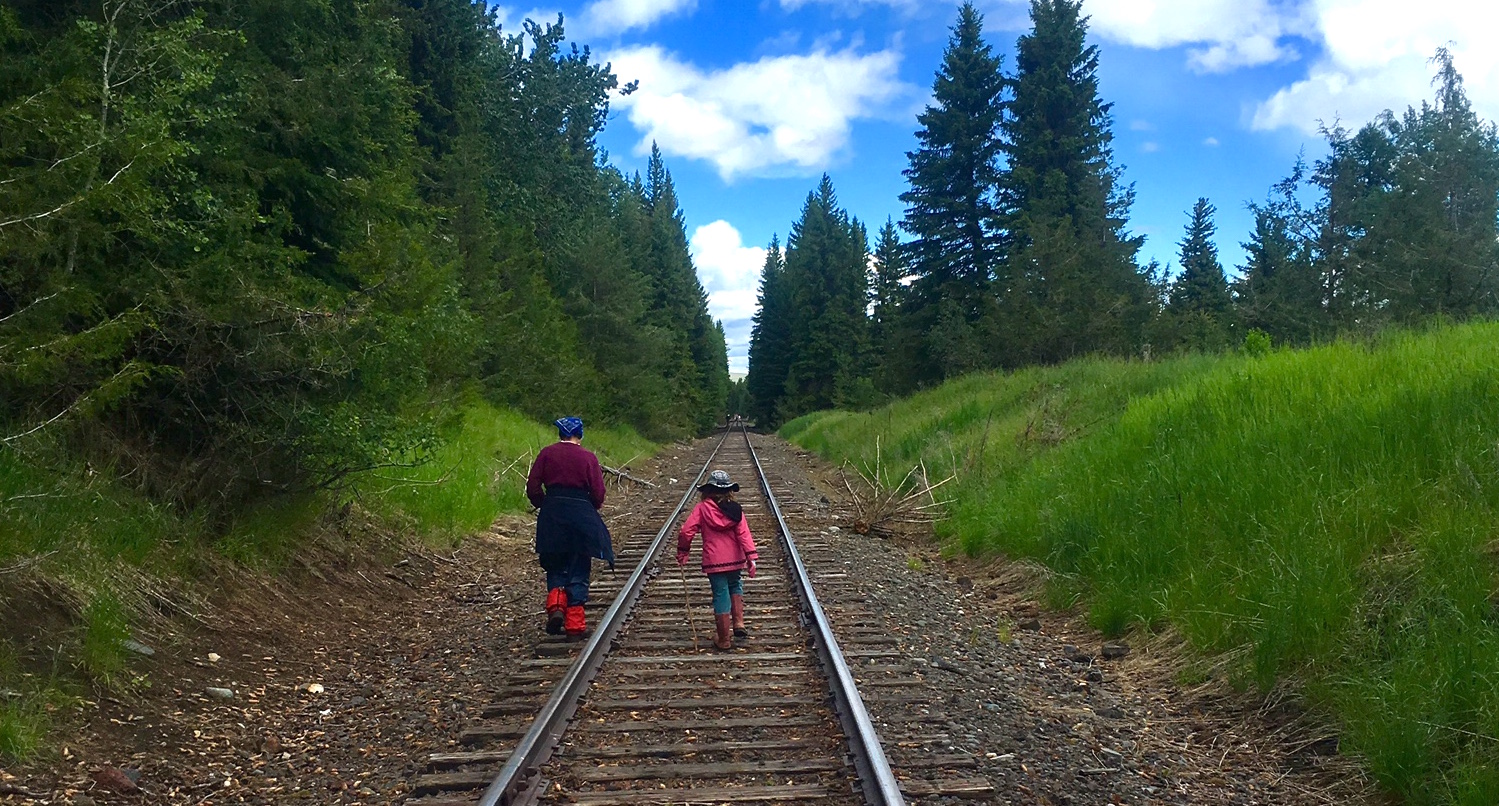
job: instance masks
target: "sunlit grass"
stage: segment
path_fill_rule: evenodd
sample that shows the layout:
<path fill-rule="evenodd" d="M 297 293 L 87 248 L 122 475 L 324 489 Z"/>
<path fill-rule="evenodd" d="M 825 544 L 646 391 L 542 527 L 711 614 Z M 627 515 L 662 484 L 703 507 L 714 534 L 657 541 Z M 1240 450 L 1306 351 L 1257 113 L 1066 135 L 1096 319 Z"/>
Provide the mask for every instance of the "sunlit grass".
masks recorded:
<path fill-rule="evenodd" d="M 418 467 L 379 471 L 359 480 L 360 495 L 378 511 L 411 517 L 421 532 L 438 537 L 460 535 L 486 528 L 501 513 L 526 511 L 530 506 L 524 495 L 525 478 L 536 452 L 557 440 L 556 428 L 508 410 L 501 410 L 481 402 L 470 402 L 460 424 L 430 461 Z M 656 447 L 628 428 L 598 428 L 586 427 L 584 446 L 597 453 L 604 464 L 620 464 L 651 455 Z"/>
<path fill-rule="evenodd" d="M 449 543 L 488 527 L 501 513 L 527 511 L 524 483 L 531 459 L 540 448 L 557 440 L 554 427 L 469 397 L 433 456 L 411 457 L 413 465 L 363 473 L 341 488 L 271 498 L 227 517 L 180 511 L 146 500 L 107 468 L 96 468 L 41 449 L 28 454 L 0 445 L 0 608 L 21 590 L 5 586 L 22 575 L 42 580 L 69 613 L 68 626 L 42 638 L 0 635 L 0 757 L 24 760 L 43 750 L 52 716 L 63 690 L 118 689 L 135 684 L 125 643 L 145 606 L 133 582 L 143 579 L 192 579 L 200 571 L 220 573 L 244 567 L 276 574 L 332 537 L 339 551 L 369 554 L 408 537 Z M 650 456 L 658 447 L 626 428 L 601 428 L 591 423 L 584 444 L 614 466 Z M 51 669 L 26 671 L 24 659 Z M 359 520 L 348 520 L 352 510 L 361 513 Z"/>
<path fill-rule="evenodd" d="M 1060 573 L 1048 593 L 1055 605 L 1080 596 L 1094 624 L 1107 632 L 1172 625 L 1206 653 L 1235 653 L 1239 682 L 1264 687 L 1293 674 L 1346 722 L 1344 747 L 1367 757 L 1373 775 L 1412 803 L 1499 803 L 1499 525 L 1499 325 L 1481 324 L 1257 357 L 1188 358 L 1150 364 L 1095 360 L 1008 375 L 974 376 L 866 415 L 821 414 L 790 423 L 785 433 L 823 454 L 870 463 L 878 434 L 883 461 L 908 464 L 921 458 L 942 473 L 959 472 L 953 512 L 939 533 L 966 552 L 1036 558 Z"/>

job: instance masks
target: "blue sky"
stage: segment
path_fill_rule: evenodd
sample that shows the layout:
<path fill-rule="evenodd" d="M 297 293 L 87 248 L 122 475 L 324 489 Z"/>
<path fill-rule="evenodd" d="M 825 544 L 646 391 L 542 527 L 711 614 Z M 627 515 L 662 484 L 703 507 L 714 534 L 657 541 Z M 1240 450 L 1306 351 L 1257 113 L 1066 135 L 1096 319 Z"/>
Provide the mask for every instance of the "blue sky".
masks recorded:
<path fill-rule="evenodd" d="M 831 175 L 843 205 L 875 231 L 887 217 L 901 218 L 906 157 L 958 4 L 915 0 L 569 0 L 536 6 L 499 5 L 501 23 L 515 31 L 521 19 L 553 20 L 562 12 L 570 38 L 587 45 L 625 81 L 640 80 L 637 94 L 615 99 L 602 143 L 614 163 L 627 172 L 642 169 L 652 140 L 660 144 L 678 189 L 696 262 L 715 316 L 725 322 L 733 371 L 744 372 L 758 272 L 771 235 L 784 236 L 823 171 Z M 1450 47 L 1480 115 L 1493 120 L 1499 106 L 1499 0 L 1085 0 L 1092 41 L 1101 47 L 1101 94 L 1114 105 L 1115 158 L 1136 190 L 1131 230 L 1147 237 L 1143 258 L 1173 264 L 1189 208 L 1203 195 L 1217 207 L 1218 245 L 1229 271 L 1241 262 L 1251 220 L 1246 208 L 1288 173 L 1301 150 L 1313 159 L 1322 154 L 1318 123 L 1338 121 L 1355 128 L 1386 108 L 1400 110 L 1429 96 L 1430 58 L 1439 46 Z M 987 39 L 1012 67 L 1015 38 L 1027 27 L 1027 0 L 982 0 Z"/>

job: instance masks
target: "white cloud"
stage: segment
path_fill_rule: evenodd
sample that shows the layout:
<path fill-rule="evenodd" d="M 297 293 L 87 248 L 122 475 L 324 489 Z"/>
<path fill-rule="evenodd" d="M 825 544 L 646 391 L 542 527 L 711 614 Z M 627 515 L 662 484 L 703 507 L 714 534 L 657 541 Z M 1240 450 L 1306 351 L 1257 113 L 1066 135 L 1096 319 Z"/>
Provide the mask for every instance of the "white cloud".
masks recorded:
<path fill-rule="evenodd" d="M 559 12 L 555 9 L 546 9 L 534 7 L 526 11 L 521 11 L 519 7 L 507 6 L 494 6 L 493 9 L 496 13 L 496 18 L 503 32 L 510 36 L 522 33 L 522 23 L 527 19 L 543 24 L 552 24 L 556 22 Z"/>
<path fill-rule="evenodd" d="M 1220 141 L 1215 137 L 1209 137 L 1206 138 L 1203 142 L 1203 146 L 1213 147 L 1217 147 L 1220 145 Z"/>
<path fill-rule="evenodd" d="M 586 7 L 582 14 L 582 28 L 587 33 L 599 35 L 617 34 L 635 28 L 644 28 L 669 15 L 695 10 L 697 0 L 596 0 Z"/>
<path fill-rule="evenodd" d="M 1297 0 L 1086 0 L 1081 11 L 1090 18 L 1090 32 L 1105 40 L 1153 50 L 1188 45 L 1188 62 L 1196 71 L 1219 72 L 1296 58 L 1296 52 L 1283 40 L 1306 30 L 1302 15 L 1289 7 Z M 1028 6 L 1028 0 L 989 0 L 986 4 L 1006 28 L 1029 29 L 1028 15 L 1016 15 L 1017 6 Z"/>
<path fill-rule="evenodd" d="M 1090 30 L 1102 38 L 1138 47 L 1157 49 L 1188 45 L 1189 63 L 1196 69 L 1208 72 L 1219 72 L 1245 66 L 1265 64 L 1294 58 L 1295 52 L 1282 42 L 1284 38 L 1301 32 L 1304 27 L 1299 15 L 1270 0 L 1090 0 L 1084 5 L 1083 12 L 1091 17 Z"/>
<path fill-rule="evenodd" d="M 636 153 L 646 153 L 654 140 L 666 154 L 711 162 L 726 181 L 745 175 L 812 174 L 825 168 L 847 147 L 852 120 L 909 111 L 899 101 L 913 97 L 916 89 L 898 79 L 899 54 L 891 49 L 860 55 L 852 47 L 838 51 L 819 49 L 804 55 L 769 56 L 720 70 L 704 71 L 653 45 L 626 49 L 609 54 L 615 72 L 623 82 L 639 79 L 640 89 L 618 101 L 642 136 Z"/>
<path fill-rule="evenodd" d="M 1312 0 L 1311 9 L 1324 52 L 1304 79 L 1282 89 L 1254 109 L 1252 127 L 1263 130 L 1292 127 L 1314 134 L 1320 121 L 1331 125 L 1337 119 L 1351 126 L 1359 126 L 1387 108 L 1398 112 L 1433 95 L 1430 80 L 1435 70 L 1429 61 L 1439 47 L 1449 47 L 1478 114 L 1491 119 L 1499 116 L 1499 50 L 1494 47 L 1499 25 L 1499 4 L 1480 0 L 1427 0 L 1417 5 L 1398 0 Z"/>
<path fill-rule="evenodd" d="M 1160 151 L 1161 147 L 1159 143 L 1154 141 L 1146 141 L 1140 145 L 1140 150 L 1145 153 L 1154 153 Z"/>
<path fill-rule="evenodd" d="M 690 250 L 700 278 L 709 296 L 710 315 L 723 322 L 729 349 L 731 370 L 735 372 L 747 372 L 747 354 L 753 315 L 756 309 L 759 277 L 766 257 L 766 248 L 744 246 L 740 232 L 727 221 L 719 220 L 695 229 L 690 239 Z"/>

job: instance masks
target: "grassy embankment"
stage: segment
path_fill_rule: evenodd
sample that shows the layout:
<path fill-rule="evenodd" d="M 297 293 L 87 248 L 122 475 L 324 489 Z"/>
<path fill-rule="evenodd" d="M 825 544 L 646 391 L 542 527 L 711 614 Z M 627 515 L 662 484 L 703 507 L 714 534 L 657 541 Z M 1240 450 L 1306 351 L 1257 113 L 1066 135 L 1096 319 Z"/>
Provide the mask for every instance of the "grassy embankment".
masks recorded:
<path fill-rule="evenodd" d="M 369 513 L 372 530 L 447 543 L 487 527 L 499 514 L 530 508 L 523 495 L 524 475 L 536 450 L 555 440 L 555 430 L 515 413 L 470 400 L 460 424 L 429 462 L 416 467 L 384 469 L 359 477 L 346 489 L 280 500 L 238 518 L 224 534 L 210 533 L 202 517 L 153 504 L 133 493 L 108 471 L 32 458 L 0 448 L 0 615 L 12 604 L 9 585 L 24 576 L 42 580 L 69 613 L 61 634 L 47 634 L 48 649 L 12 635 L 0 635 L 0 758 L 27 757 L 44 746 L 49 713 L 76 705 L 88 686 L 131 686 L 145 682 L 131 680 L 123 641 L 132 636 L 134 615 L 142 605 L 136 585 L 145 578 L 153 585 L 186 586 L 205 569 L 230 563 L 276 573 L 327 531 L 327 517 L 352 499 Z M 590 428 L 585 443 L 609 465 L 652 453 L 656 447 L 627 429 Z"/>
<path fill-rule="evenodd" d="M 782 434 L 832 459 L 873 463 L 877 436 L 886 466 L 906 467 L 923 458 L 936 474 L 959 473 L 952 517 L 939 525 L 939 535 L 967 553 L 1035 558 L 1056 572 L 1048 592 L 1057 606 L 1080 600 L 1095 625 L 1111 634 L 1134 628 L 1176 630 L 1239 685 L 1295 684 L 1343 724 L 1342 749 L 1362 756 L 1381 783 L 1413 804 L 1499 804 L 1499 410 L 1499 324 L 1478 324 L 1263 356 L 1196 357 L 1149 363 L 1085 359 L 1060 367 L 964 378 L 868 414 L 820 413 L 787 424 Z"/>

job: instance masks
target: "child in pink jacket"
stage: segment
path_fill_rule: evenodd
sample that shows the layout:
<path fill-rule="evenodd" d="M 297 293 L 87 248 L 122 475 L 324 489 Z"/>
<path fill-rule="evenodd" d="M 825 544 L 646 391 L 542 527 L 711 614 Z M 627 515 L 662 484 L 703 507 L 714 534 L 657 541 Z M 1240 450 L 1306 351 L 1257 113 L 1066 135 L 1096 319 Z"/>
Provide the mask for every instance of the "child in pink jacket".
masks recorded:
<path fill-rule="evenodd" d="M 715 470 L 710 473 L 708 481 L 698 487 L 702 499 L 691 512 L 679 531 L 677 561 L 680 566 L 687 562 L 693 538 L 699 533 L 703 535 L 702 566 L 712 586 L 716 630 L 715 649 L 732 650 L 731 635 L 742 638 L 748 636 L 745 629 L 742 571 L 752 578 L 756 575 L 757 550 L 741 506 L 732 497 L 741 487 L 732 482 L 725 471 Z"/>

